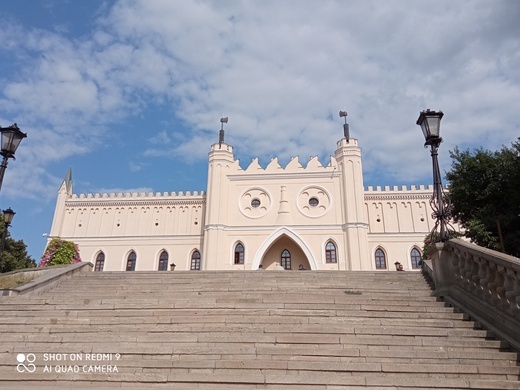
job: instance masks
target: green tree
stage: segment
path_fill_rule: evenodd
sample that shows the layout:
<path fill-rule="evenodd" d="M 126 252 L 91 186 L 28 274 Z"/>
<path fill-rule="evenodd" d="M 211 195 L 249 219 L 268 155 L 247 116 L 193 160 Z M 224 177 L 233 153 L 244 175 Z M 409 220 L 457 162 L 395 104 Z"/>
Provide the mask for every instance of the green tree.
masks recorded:
<path fill-rule="evenodd" d="M 471 241 L 488 248 L 500 250 L 520 258 L 520 137 L 510 148 L 506 147 L 494 152 L 482 148 L 472 151 L 461 151 L 457 148 L 450 154 L 452 158 L 452 166 L 446 177 L 450 183 L 449 197 L 454 207 L 453 213 L 456 222 L 460 223 L 466 230 L 465 234 Z M 503 249 L 500 238 L 499 227 L 503 238 Z"/>
<path fill-rule="evenodd" d="M 11 237 L 9 232 L 7 230 L 6 235 L 4 250 L 0 256 L 0 273 L 9 272 L 18 269 L 20 269 L 36 267 L 36 262 L 27 253 L 27 247 L 23 240 L 15 240 Z M 0 241 L 5 233 L 5 226 L 2 213 L 0 215 Z"/>

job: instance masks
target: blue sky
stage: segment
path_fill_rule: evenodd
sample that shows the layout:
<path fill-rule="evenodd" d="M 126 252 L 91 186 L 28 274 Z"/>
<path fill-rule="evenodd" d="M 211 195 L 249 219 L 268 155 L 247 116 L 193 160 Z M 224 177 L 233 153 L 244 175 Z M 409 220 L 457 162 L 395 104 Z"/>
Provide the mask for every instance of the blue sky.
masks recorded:
<path fill-rule="evenodd" d="M 10 231 L 14 239 L 24 239 L 34 259 L 41 257 L 52 221 L 57 191 L 69 166 L 73 169 L 74 193 L 206 190 L 207 154 L 212 143 L 218 141 L 219 117 L 230 116 L 225 135 L 245 169 L 254 156 L 265 166 L 276 155 L 283 164 L 297 154 L 303 164 L 316 154 L 326 163 L 343 131 L 338 110 L 348 110 L 351 133 L 363 148 L 365 185 L 431 184 L 431 160 L 416 120 L 420 111 L 427 108 L 444 110 L 442 125 L 441 170 L 450 169 L 449 151 L 456 147 L 498 149 L 519 137 L 520 67 L 520 2 L 512 0 L 483 1 L 361 0 L 215 1 L 155 0 L 139 1 L 1 0 L 0 55 L 0 125 L 4 127 L 16 122 L 27 135 L 8 167 L 0 196 L 0 209 L 11 207 L 17 213 Z"/>

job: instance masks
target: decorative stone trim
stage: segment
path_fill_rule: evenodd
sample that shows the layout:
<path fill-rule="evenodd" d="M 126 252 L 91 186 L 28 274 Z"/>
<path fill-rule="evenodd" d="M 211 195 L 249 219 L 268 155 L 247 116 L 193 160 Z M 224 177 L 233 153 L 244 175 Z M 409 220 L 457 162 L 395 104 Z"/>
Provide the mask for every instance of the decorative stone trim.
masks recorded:
<path fill-rule="evenodd" d="M 243 192 L 239 199 L 239 203 L 238 207 L 242 214 L 249 218 L 260 218 L 268 213 L 272 206 L 272 197 L 270 193 L 266 189 L 259 187 L 253 187 L 248 189 Z M 253 201 L 258 201 L 258 206 L 254 207 Z"/>
<path fill-rule="evenodd" d="M 332 198 L 326 189 L 320 186 L 308 186 L 301 190 L 301 191 L 297 198 L 297 202 L 298 210 L 304 215 L 311 218 L 318 218 L 322 216 L 327 213 L 330 208 L 332 202 Z M 316 199 L 317 205 L 313 207 L 309 203 L 311 199 Z"/>
<path fill-rule="evenodd" d="M 305 172 L 291 173 L 277 173 L 273 174 L 268 172 L 260 174 L 239 174 L 227 175 L 228 179 L 231 181 L 262 180 L 262 181 L 269 180 L 289 180 L 298 179 L 296 180 L 309 179 L 334 178 L 340 177 L 341 174 L 336 170 L 331 169 L 327 172 L 319 173 L 314 172 L 310 173 Z"/>
<path fill-rule="evenodd" d="M 120 200 L 116 201 L 108 201 L 104 199 L 100 199 L 99 201 L 94 200 L 86 201 L 67 201 L 65 204 L 65 208 L 97 207 L 127 207 L 150 206 L 166 206 L 189 205 L 203 205 L 207 202 L 205 199 L 195 200 L 197 199 L 191 200 L 187 199 L 171 200 L 159 199 L 155 200 L 131 201 L 132 200 L 124 201 Z"/>

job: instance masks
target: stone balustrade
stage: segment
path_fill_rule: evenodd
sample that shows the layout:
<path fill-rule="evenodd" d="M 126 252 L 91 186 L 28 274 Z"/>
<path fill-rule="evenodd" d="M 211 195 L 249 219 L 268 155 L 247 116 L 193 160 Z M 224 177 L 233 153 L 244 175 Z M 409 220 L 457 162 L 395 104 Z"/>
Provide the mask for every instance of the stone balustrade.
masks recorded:
<path fill-rule="evenodd" d="M 508 342 L 515 348 L 520 350 L 520 259 L 475 245 L 459 239 L 453 239 L 443 244 L 436 244 L 429 252 L 432 262 L 432 275 L 435 286 L 434 294 L 459 307 Z"/>

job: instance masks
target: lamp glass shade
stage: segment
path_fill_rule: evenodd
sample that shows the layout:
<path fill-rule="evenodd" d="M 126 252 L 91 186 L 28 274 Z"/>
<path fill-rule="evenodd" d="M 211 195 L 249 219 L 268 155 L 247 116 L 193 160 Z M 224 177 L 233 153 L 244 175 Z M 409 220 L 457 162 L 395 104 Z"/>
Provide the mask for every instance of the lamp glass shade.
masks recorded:
<path fill-rule="evenodd" d="M 15 125 L 5 128 L 1 128 L 1 151 L 8 154 L 10 156 L 14 155 L 22 139 L 27 136 L 25 133 L 21 132 L 19 128 Z"/>
<path fill-rule="evenodd" d="M 6 225 L 10 225 L 16 213 L 10 208 L 3 210 L 4 222 Z"/>
<path fill-rule="evenodd" d="M 429 110 L 421 112 L 419 117 L 416 123 L 421 126 L 422 131 L 426 141 L 433 138 L 440 138 L 440 121 L 444 115 L 441 111 L 437 112 Z"/>

